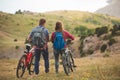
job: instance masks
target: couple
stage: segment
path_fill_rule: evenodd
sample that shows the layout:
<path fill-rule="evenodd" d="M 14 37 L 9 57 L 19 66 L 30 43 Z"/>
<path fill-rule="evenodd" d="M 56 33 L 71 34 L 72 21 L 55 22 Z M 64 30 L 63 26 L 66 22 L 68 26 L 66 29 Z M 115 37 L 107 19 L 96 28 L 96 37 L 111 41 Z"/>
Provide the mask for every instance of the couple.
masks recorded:
<path fill-rule="evenodd" d="M 33 41 L 32 37 L 33 38 L 35 32 L 39 30 L 39 29 L 42 30 L 43 34 L 44 33 L 45 38 L 42 40 L 45 41 L 45 44 L 42 48 L 33 43 L 33 47 L 35 47 L 35 54 L 36 52 L 35 57 L 35 68 L 34 66 L 35 70 L 35 74 L 38 75 L 39 73 L 39 64 L 41 53 L 42 50 L 42 55 L 44 60 L 45 70 L 46 73 L 50 72 L 49 71 L 49 56 L 48 47 L 47 43 L 50 41 L 49 38 L 49 33 L 48 29 L 45 28 L 46 20 L 44 19 L 40 19 L 39 24 L 39 26 L 33 29 L 30 34 L 28 38 L 28 40 L 33 42 L 32 39 Z M 63 29 L 63 26 L 61 22 L 56 22 L 55 28 L 55 32 L 53 32 L 51 36 L 51 40 L 53 44 L 54 54 L 55 61 L 55 65 L 56 73 L 58 73 L 59 63 L 59 56 L 60 52 L 59 54 L 60 51 L 55 48 L 54 41 L 56 37 L 56 33 L 61 33 L 64 40 L 65 42 L 69 37 L 69 39 L 74 40 L 74 37 L 68 32 Z M 66 46 L 67 45 L 64 45 L 64 49 Z"/>

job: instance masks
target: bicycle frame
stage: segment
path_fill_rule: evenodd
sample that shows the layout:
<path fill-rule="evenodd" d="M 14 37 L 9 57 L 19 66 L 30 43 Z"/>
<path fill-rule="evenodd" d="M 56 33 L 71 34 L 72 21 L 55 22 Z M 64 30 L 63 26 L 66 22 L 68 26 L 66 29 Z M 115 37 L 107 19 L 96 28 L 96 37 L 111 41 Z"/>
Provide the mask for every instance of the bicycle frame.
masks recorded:
<path fill-rule="evenodd" d="M 71 45 L 71 41 L 67 43 L 67 47 L 66 48 L 62 50 L 62 58 L 63 62 L 62 60 L 63 64 L 64 70 L 67 75 L 69 75 L 70 71 L 70 69 L 73 73 L 74 61 L 72 57 L 72 51 L 73 53 Z"/>
<path fill-rule="evenodd" d="M 25 71 L 27 67 L 27 71 L 28 69 L 30 76 L 32 74 L 34 69 L 31 68 L 32 63 L 34 56 L 34 51 L 33 53 L 34 49 L 33 47 L 31 50 L 30 46 L 31 47 L 30 45 L 26 44 L 26 50 L 24 51 L 25 55 L 24 53 L 19 60 L 17 67 L 16 74 L 18 78 L 21 78 L 25 72 Z"/>
<path fill-rule="evenodd" d="M 25 66 L 27 67 L 30 61 L 32 56 L 33 56 L 33 53 L 32 52 L 28 52 L 27 54 L 26 52 L 26 59 Z"/>

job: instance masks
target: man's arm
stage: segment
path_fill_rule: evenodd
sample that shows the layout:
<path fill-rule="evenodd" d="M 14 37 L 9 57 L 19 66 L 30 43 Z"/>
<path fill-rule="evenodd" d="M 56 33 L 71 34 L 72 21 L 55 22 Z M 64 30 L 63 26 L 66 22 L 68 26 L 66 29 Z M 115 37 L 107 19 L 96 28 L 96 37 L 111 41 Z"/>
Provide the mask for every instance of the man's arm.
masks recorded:
<path fill-rule="evenodd" d="M 32 37 L 34 32 L 34 28 L 30 33 L 27 38 L 27 39 L 30 43 L 32 41 Z"/>
<path fill-rule="evenodd" d="M 49 41 L 49 32 L 46 28 L 46 37 L 48 43 Z"/>

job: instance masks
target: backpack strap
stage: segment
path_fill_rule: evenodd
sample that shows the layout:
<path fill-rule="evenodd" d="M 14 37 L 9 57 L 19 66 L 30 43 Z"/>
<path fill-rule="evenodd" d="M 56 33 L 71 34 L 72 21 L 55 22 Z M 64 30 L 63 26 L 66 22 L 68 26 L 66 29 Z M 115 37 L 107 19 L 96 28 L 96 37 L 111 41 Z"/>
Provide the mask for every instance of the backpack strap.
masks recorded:
<path fill-rule="evenodd" d="M 62 35 L 65 42 L 67 42 L 65 40 L 64 31 L 62 31 Z"/>
<path fill-rule="evenodd" d="M 66 42 L 65 40 L 64 33 L 63 31 L 61 32 L 64 40 Z M 56 33 L 58 32 L 55 32 L 54 35 L 54 39 L 55 41 Z"/>

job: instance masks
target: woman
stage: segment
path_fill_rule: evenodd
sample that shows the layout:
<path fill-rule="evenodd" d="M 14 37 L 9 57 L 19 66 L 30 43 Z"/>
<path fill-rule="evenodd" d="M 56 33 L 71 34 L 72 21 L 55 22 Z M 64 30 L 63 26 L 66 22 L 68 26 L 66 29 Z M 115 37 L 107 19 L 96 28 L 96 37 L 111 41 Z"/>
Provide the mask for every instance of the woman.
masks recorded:
<path fill-rule="evenodd" d="M 60 42 L 61 41 L 63 40 L 58 40 L 60 43 L 60 44 L 65 42 L 66 42 L 66 39 L 69 39 L 74 40 L 73 34 L 72 36 L 70 33 L 63 29 L 62 23 L 60 22 L 56 22 L 55 30 L 56 31 L 52 33 L 51 40 L 53 44 L 54 53 L 55 61 L 55 65 L 56 73 L 58 73 L 59 63 L 59 55 L 61 52 L 61 50 L 57 48 L 56 49 L 55 42 L 57 34 L 60 34 L 61 33 L 64 40 L 63 42 Z M 67 46 L 64 44 L 63 44 L 65 49 L 65 47 Z"/>

